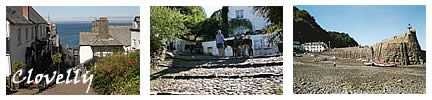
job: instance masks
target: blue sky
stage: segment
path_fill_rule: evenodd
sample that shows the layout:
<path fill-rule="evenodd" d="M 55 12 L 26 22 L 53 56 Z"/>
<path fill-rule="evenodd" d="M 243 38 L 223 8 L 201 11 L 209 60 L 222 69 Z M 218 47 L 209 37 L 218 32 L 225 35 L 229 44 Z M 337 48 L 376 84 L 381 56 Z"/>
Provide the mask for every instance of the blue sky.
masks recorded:
<path fill-rule="evenodd" d="M 42 16 L 47 19 L 47 16 L 50 16 L 50 20 L 55 22 L 58 21 L 91 21 L 95 19 L 96 18 L 103 16 L 108 17 L 111 23 L 112 22 L 129 22 L 133 21 L 133 17 L 135 16 L 139 16 L 140 14 L 140 10 L 138 6 L 33 6 L 34 9 Z"/>
<path fill-rule="evenodd" d="M 375 5 L 371 6 L 361 5 L 350 5 L 346 6 L 338 5 L 302 5 L 300 6 L 295 6 L 300 9 L 308 11 L 315 19 L 318 24 L 323 28 L 328 31 L 332 31 L 343 32 L 347 33 L 356 40 L 359 44 L 364 45 L 372 45 L 384 39 L 393 37 L 393 36 L 404 33 L 408 31 L 408 24 L 411 24 L 417 32 L 417 38 L 419 42 L 422 49 L 426 49 L 426 7 L 423 5 Z"/>

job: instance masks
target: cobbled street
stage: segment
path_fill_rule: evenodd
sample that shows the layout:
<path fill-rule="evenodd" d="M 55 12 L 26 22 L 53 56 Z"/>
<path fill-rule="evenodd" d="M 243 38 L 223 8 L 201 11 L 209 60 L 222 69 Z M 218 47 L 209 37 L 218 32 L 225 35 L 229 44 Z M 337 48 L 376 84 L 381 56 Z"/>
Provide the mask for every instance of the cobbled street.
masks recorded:
<path fill-rule="evenodd" d="M 244 58 L 226 57 L 220 58 L 204 56 L 185 56 L 173 59 L 172 59 L 165 64 L 155 68 L 151 68 L 151 94 L 177 94 L 222 95 L 259 95 L 282 94 L 283 69 L 282 56 L 261 57 L 251 58 Z"/>
<path fill-rule="evenodd" d="M 312 57 L 309 55 L 305 55 L 302 57 L 294 57 L 294 85 L 293 90 L 295 94 L 424 94 L 426 91 L 426 69 L 425 65 L 416 65 L 392 67 L 387 67 L 365 66 L 359 61 L 351 59 L 330 59 L 326 61 L 313 62 L 316 57 Z M 337 67 L 333 67 L 333 62 L 337 62 Z"/>

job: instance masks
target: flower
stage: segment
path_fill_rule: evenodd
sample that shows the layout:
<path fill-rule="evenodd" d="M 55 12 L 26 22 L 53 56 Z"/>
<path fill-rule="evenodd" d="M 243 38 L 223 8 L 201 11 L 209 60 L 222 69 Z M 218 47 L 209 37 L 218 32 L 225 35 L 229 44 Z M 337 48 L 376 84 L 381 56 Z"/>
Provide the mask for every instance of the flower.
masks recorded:
<path fill-rule="evenodd" d="M 112 71 L 109 69 L 105 70 L 109 73 Z"/>
<path fill-rule="evenodd" d="M 131 67 L 133 63 L 131 62 L 129 62 L 129 64 Z"/>
<path fill-rule="evenodd" d="M 122 56 L 122 60 L 125 60 L 125 58 L 126 57 Z"/>
<path fill-rule="evenodd" d="M 93 72 L 93 74 L 96 74 L 96 72 Z"/>
<path fill-rule="evenodd" d="M 111 74 L 110 77 L 113 78 L 113 74 Z"/>
<path fill-rule="evenodd" d="M 107 69 L 106 65 L 105 67 L 104 65 L 104 69 Z"/>

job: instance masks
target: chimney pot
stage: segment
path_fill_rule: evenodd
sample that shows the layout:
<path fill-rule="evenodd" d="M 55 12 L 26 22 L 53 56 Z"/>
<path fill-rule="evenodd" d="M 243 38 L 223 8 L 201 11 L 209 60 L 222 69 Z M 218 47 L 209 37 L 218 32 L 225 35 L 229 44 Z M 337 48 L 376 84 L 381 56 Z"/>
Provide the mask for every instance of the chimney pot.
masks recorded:
<path fill-rule="evenodd" d="M 99 21 L 100 20 L 108 20 L 107 17 L 100 17 Z"/>

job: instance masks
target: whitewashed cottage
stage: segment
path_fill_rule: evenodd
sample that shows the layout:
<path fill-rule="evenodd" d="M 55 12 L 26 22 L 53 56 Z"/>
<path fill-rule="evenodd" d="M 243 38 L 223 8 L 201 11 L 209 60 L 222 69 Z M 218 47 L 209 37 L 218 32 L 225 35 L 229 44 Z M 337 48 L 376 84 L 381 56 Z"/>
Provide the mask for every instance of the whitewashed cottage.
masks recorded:
<path fill-rule="evenodd" d="M 235 35 L 236 36 L 250 32 L 255 32 L 260 31 L 266 27 L 267 26 L 272 24 L 267 21 L 269 19 L 265 17 L 265 16 L 257 12 L 253 6 L 229 6 L 228 9 L 228 15 L 227 13 L 228 20 L 229 26 L 230 24 L 230 29 L 232 33 L 229 34 L 229 36 L 225 36 L 226 40 L 233 40 Z M 245 55 L 249 56 L 253 56 L 274 55 L 280 53 L 276 44 L 269 41 L 271 34 L 258 34 L 254 35 L 245 35 L 245 37 L 252 40 L 253 55 L 248 55 L 247 50 Z M 216 47 L 216 42 L 214 41 L 208 41 L 206 42 L 202 42 L 202 49 L 204 54 L 214 55 L 214 56 L 218 55 L 218 51 Z M 234 48 L 229 46 L 225 48 L 224 55 L 227 56 L 233 56 L 233 53 L 232 48 Z M 240 23 L 242 24 L 237 24 Z"/>
<path fill-rule="evenodd" d="M 38 57 L 36 53 L 39 52 L 46 51 L 47 49 L 45 44 L 48 42 L 47 21 L 36 12 L 36 10 L 29 6 L 7 6 L 6 9 L 6 47 L 7 67 L 8 71 L 7 76 L 11 75 L 12 69 L 12 64 L 15 62 L 20 62 L 29 66 L 33 66 L 37 62 L 36 60 Z"/>
<path fill-rule="evenodd" d="M 130 41 L 131 39 L 130 43 L 131 43 L 130 45 L 131 51 L 135 51 L 140 49 L 140 17 L 138 16 L 137 15 L 134 19 L 133 28 L 129 30 L 131 30 L 130 37 L 131 35 L 130 39 L 131 37 Z"/>
<path fill-rule="evenodd" d="M 101 18 L 92 22 L 92 27 L 91 32 L 80 32 L 79 51 L 80 60 L 80 64 L 84 64 L 95 59 L 96 59 L 107 56 L 113 53 L 113 52 L 120 51 L 129 52 L 129 51 L 131 47 L 131 38 L 136 36 L 131 36 L 131 32 L 134 28 L 135 27 L 132 25 L 109 25 L 109 23 L 108 18 L 104 17 L 101 17 Z"/>

